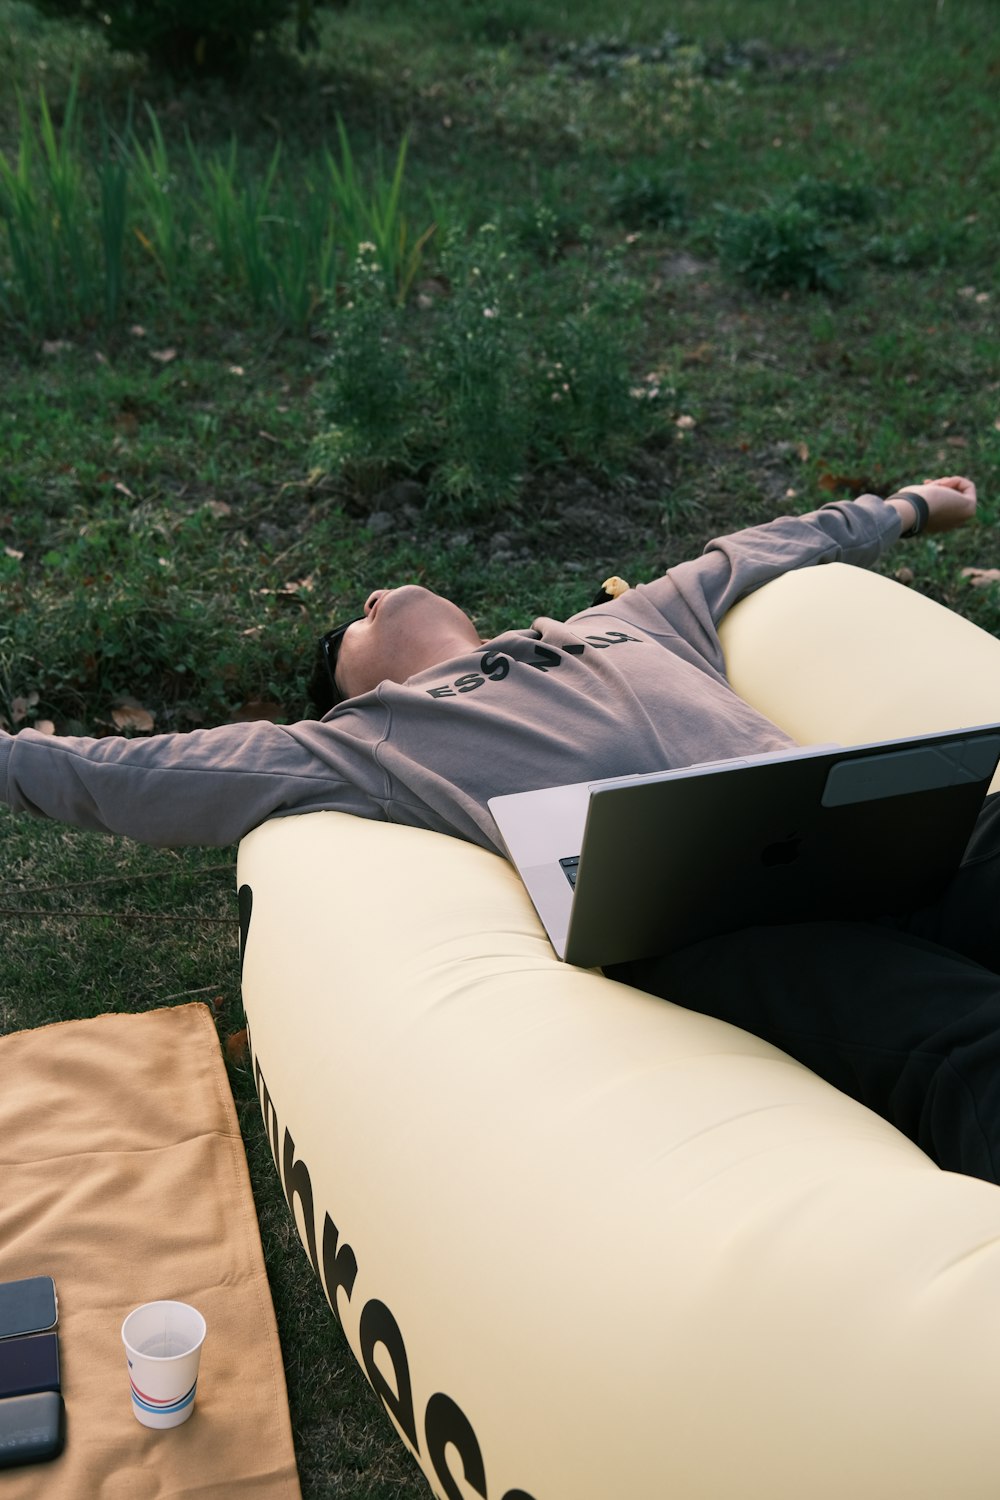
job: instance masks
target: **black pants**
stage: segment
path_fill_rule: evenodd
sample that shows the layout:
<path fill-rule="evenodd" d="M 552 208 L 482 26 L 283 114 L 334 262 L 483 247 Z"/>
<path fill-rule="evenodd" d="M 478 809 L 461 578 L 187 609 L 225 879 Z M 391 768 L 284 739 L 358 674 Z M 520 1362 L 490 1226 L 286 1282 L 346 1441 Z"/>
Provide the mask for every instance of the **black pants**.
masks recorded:
<path fill-rule="evenodd" d="M 826 922 L 749 928 L 661 957 L 609 967 L 611 977 L 735 1024 L 771 1042 L 894 1124 L 944 1168 L 1000 1182 L 1000 794 L 987 799 L 959 872 L 940 900 L 905 917 L 876 923 Z"/>

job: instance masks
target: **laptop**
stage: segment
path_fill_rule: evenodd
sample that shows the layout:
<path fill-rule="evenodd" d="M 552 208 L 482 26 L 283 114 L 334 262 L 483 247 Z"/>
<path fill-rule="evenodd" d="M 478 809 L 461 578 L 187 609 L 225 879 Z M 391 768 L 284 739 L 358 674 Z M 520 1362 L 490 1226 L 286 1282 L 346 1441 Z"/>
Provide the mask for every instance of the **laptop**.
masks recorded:
<path fill-rule="evenodd" d="M 742 926 L 826 919 L 869 919 L 922 905 L 941 892 L 960 862 L 1000 758 L 1000 723 L 849 747 L 792 747 L 787 751 L 500 796 L 489 800 L 491 812 L 559 958 L 582 967 L 597 967 L 668 952 Z"/>

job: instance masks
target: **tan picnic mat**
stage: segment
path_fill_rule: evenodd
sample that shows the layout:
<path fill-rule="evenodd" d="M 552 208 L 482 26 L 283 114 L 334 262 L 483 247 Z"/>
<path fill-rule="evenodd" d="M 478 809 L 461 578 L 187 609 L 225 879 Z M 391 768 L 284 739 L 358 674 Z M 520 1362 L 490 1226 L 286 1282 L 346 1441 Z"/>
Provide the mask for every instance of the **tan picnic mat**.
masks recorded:
<path fill-rule="evenodd" d="M 56 1281 L 67 1441 L 63 1456 L 45 1464 L 0 1470 L 0 1500 L 171 1500 L 178 1496 L 207 1500 L 300 1500 L 282 1361 L 241 1135 L 211 1013 L 201 1004 L 146 1013 L 74 1021 L 0 1038 L 0 1281 L 50 1273 Z M 132 1415 L 120 1326 L 127 1312 L 142 1302 L 160 1299 L 188 1300 L 202 1311 L 208 1324 L 193 1415 L 182 1427 L 164 1431 L 146 1430 Z"/>

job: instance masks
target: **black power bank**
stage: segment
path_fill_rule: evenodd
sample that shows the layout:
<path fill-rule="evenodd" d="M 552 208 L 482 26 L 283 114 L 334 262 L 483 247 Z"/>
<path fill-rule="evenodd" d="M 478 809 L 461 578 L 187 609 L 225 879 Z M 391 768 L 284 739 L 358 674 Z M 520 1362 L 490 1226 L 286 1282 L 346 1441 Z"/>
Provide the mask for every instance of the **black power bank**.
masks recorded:
<path fill-rule="evenodd" d="M 62 1452 L 65 1439 L 65 1410 L 62 1395 L 56 1392 L 48 1391 L 36 1394 L 11 1397 L 0 1401 L 0 1468 L 52 1459 Z"/>

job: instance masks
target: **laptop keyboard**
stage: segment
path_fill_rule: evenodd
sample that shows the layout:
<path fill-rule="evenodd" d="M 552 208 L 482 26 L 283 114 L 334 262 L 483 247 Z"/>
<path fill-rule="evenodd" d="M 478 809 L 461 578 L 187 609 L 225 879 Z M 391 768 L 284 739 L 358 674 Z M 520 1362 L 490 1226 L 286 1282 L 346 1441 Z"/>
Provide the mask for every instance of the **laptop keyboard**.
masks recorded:
<path fill-rule="evenodd" d="M 580 860 L 580 855 L 575 856 L 560 858 L 559 863 L 565 874 L 570 885 L 575 889 L 578 868 Z"/>

